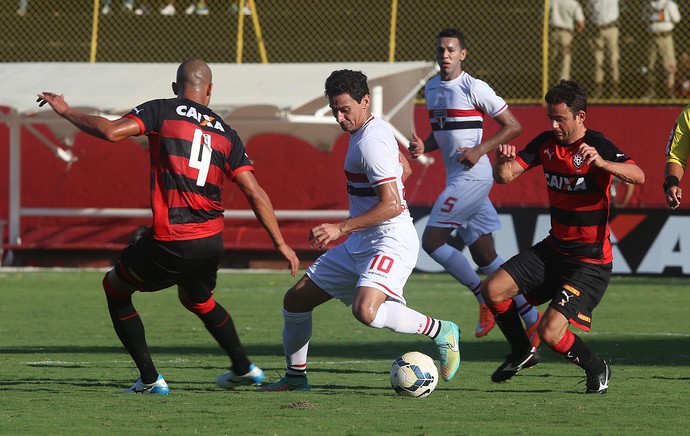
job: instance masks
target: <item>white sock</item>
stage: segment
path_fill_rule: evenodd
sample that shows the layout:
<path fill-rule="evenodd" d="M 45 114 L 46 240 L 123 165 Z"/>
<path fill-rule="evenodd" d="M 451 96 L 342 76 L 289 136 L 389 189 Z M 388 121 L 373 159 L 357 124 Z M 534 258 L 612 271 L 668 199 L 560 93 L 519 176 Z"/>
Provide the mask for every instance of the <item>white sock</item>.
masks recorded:
<path fill-rule="evenodd" d="M 306 376 L 308 346 L 312 333 L 312 312 L 305 312 L 295 313 L 289 312 L 283 309 L 284 324 L 283 333 L 283 344 L 287 366 L 286 375 L 299 376 Z"/>
<path fill-rule="evenodd" d="M 440 247 L 430 254 L 430 257 L 443 266 L 448 273 L 458 281 L 472 290 L 477 289 L 482 280 L 473 268 L 469 261 L 461 252 L 447 244 L 445 244 Z M 477 293 L 478 300 L 481 298 Z"/>
<path fill-rule="evenodd" d="M 531 305 L 527 302 L 525 298 L 522 294 L 519 294 L 515 296 L 514 295 L 513 299 L 524 322 L 526 328 L 528 328 L 538 321 L 538 311 Z"/>
<path fill-rule="evenodd" d="M 439 321 L 418 312 L 398 302 L 389 300 L 380 305 L 374 320 L 368 325 L 373 328 L 387 328 L 396 332 L 410 334 L 424 334 L 431 337 L 437 335 L 440 325 Z"/>

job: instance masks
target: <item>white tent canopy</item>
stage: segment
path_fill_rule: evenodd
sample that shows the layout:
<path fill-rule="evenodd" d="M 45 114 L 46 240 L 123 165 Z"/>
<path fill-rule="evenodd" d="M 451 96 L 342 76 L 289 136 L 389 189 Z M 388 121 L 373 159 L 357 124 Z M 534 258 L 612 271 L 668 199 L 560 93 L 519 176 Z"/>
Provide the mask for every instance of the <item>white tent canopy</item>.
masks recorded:
<path fill-rule="evenodd" d="M 332 71 L 345 68 L 362 71 L 368 76 L 374 114 L 388 121 L 392 126 L 399 141 L 404 144 L 412 133 L 414 99 L 423 83 L 437 71 L 434 63 L 419 62 L 379 63 L 251 64 L 211 64 L 214 88 L 210 107 L 236 129 L 245 142 L 258 133 L 279 133 L 293 135 L 321 149 L 329 150 L 342 132 L 333 119 L 323 93 L 324 81 Z M 23 211 L 20 204 L 20 175 L 21 126 L 25 127 L 40 140 L 53 149 L 58 157 L 67 160 L 73 159 L 69 146 L 78 131 L 48 108 L 39 108 L 35 100 L 37 92 L 50 91 L 62 94 L 71 106 L 112 118 L 128 113 L 133 106 L 151 99 L 173 97 L 171 84 L 175 79 L 177 64 L 4 63 L 0 69 L 0 83 L 6 83 L 6 88 L 0 95 L 0 106 L 10 107 L 9 113 L 0 113 L 0 122 L 10 126 L 10 172 L 9 243 L 20 243 L 19 221 Z M 55 144 L 33 127 L 34 123 L 47 125 L 62 144 Z"/>

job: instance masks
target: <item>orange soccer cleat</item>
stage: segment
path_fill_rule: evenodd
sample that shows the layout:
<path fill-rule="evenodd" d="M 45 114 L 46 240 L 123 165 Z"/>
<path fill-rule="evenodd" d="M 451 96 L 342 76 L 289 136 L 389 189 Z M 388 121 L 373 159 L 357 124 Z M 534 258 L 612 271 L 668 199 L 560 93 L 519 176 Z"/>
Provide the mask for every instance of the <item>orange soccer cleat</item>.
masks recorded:
<path fill-rule="evenodd" d="M 475 336 L 478 338 L 487 335 L 495 325 L 495 320 L 493 315 L 490 310 L 486 304 L 480 304 L 479 319 L 475 332 Z"/>

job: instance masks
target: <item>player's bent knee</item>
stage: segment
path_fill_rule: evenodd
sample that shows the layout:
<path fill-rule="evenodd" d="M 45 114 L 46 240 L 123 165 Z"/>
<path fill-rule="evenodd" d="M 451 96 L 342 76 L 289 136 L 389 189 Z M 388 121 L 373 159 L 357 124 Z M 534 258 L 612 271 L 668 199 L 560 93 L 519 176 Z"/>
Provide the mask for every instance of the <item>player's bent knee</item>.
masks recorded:
<path fill-rule="evenodd" d="M 496 272 L 483 281 L 480 292 L 485 301 L 490 304 L 497 304 L 508 300 L 517 295 L 518 291 L 517 286 L 511 286 L 512 279 L 503 269 L 499 268 Z"/>
<path fill-rule="evenodd" d="M 128 285 L 123 282 L 117 275 L 114 270 L 110 270 L 104 277 L 102 281 L 102 286 L 107 297 L 112 298 L 122 299 L 126 299 L 131 297 L 135 290 Z"/>
<path fill-rule="evenodd" d="M 193 302 L 189 300 L 184 297 L 180 296 L 180 301 L 185 308 L 191 312 L 198 315 L 202 315 L 211 312 L 215 308 L 216 304 L 215 300 L 211 297 L 205 301 L 200 303 L 198 302 Z"/>
<path fill-rule="evenodd" d="M 352 309 L 353 316 L 360 322 L 365 325 L 370 326 L 374 321 L 376 317 L 376 311 L 368 305 L 361 305 L 353 304 Z"/>

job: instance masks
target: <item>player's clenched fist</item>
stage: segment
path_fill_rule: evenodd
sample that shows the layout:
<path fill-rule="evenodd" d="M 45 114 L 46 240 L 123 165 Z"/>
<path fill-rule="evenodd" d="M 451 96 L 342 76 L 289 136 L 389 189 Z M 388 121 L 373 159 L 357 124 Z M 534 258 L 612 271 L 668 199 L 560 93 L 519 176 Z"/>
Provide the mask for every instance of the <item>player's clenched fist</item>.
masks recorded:
<path fill-rule="evenodd" d="M 516 147 L 512 145 L 508 144 L 499 144 L 495 151 L 495 157 L 497 161 L 506 162 L 515 159 L 516 155 Z"/>
<path fill-rule="evenodd" d="M 413 140 L 409 144 L 408 149 L 413 159 L 417 158 L 424 153 L 425 149 L 424 143 L 422 139 L 415 133 L 413 133 Z"/>

